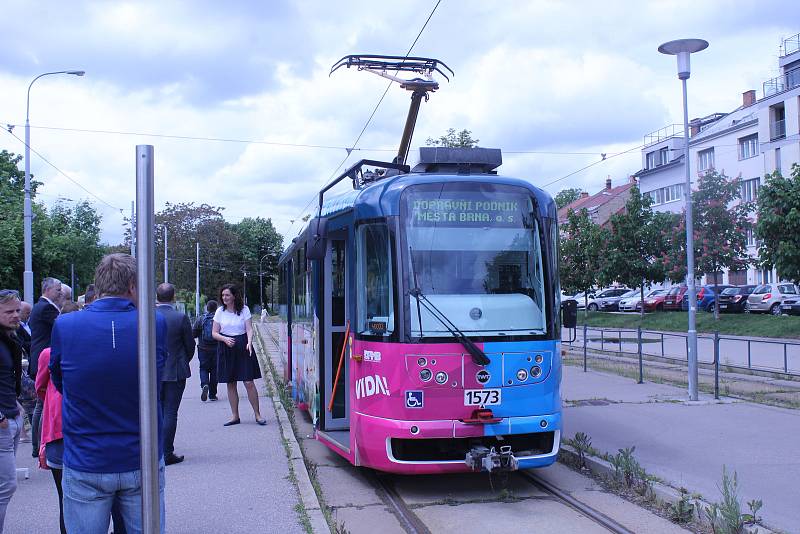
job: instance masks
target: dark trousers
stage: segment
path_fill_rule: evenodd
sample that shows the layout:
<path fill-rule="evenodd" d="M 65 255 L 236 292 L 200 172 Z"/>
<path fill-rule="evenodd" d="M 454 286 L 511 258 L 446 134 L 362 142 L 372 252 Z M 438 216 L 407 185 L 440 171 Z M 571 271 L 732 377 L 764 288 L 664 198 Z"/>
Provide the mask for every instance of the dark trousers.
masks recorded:
<path fill-rule="evenodd" d="M 164 452 L 165 456 L 174 453 L 174 440 L 176 432 L 178 411 L 186 383 L 186 379 L 175 381 L 163 381 L 161 384 L 161 397 L 163 420 L 163 428 Z"/>
<path fill-rule="evenodd" d="M 37 397 L 35 407 L 31 419 L 31 434 L 32 450 L 33 456 L 38 456 L 40 446 L 41 428 L 41 421 L 43 409 L 43 400 Z"/>
<path fill-rule="evenodd" d="M 212 397 L 217 397 L 217 351 L 215 346 L 213 349 L 208 349 L 198 348 L 198 355 L 200 366 L 200 376 L 201 386 L 209 386 L 209 395 Z"/>

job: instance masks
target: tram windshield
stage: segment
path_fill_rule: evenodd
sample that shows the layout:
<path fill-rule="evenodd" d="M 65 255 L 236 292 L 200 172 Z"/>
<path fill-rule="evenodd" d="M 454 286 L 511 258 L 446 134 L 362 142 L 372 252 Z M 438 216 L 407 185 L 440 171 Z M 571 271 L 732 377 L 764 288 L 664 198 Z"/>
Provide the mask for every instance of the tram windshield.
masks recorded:
<path fill-rule="evenodd" d="M 534 214 L 532 196 L 523 188 L 503 185 L 455 182 L 440 184 L 425 184 L 412 187 L 404 194 L 404 214 L 406 239 L 405 270 L 408 289 L 421 291 L 432 305 L 464 333 L 478 336 L 537 335 L 545 333 L 544 282 L 540 229 Z M 450 333 L 440 319 L 418 304 L 413 295 L 408 295 L 411 320 L 411 334 L 415 336 L 446 336 Z"/>

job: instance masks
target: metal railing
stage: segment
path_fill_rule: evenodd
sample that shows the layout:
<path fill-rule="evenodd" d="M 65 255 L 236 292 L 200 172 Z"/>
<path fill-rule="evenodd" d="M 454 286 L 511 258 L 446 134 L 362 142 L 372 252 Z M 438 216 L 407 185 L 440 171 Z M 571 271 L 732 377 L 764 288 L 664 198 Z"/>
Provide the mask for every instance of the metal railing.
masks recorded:
<path fill-rule="evenodd" d="M 762 83 L 763 91 L 763 95 L 765 98 L 772 95 L 795 88 L 795 87 L 800 86 L 800 68 L 796 68 L 788 71 L 777 77 L 768 80 Z"/>
<path fill-rule="evenodd" d="M 644 145 L 647 146 L 652 145 L 673 137 L 678 137 L 682 138 L 683 134 L 683 124 L 672 124 L 661 128 L 644 136 Z"/>
<path fill-rule="evenodd" d="M 785 138 L 786 133 L 785 126 L 785 120 L 776 120 L 770 124 L 770 140 L 775 140 Z"/>
<path fill-rule="evenodd" d="M 796 52 L 800 51 L 800 33 L 784 40 L 783 45 L 783 52 L 781 57 L 784 57 Z"/>
<path fill-rule="evenodd" d="M 717 332 L 713 334 L 698 334 L 698 364 L 715 367 L 715 392 L 718 392 L 718 374 L 720 364 L 727 368 L 783 374 L 790 377 L 800 377 L 800 342 L 754 339 L 721 335 Z M 571 346 L 583 346 L 583 366 L 586 371 L 588 350 L 617 354 L 629 354 L 638 356 L 639 364 L 639 383 L 643 382 L 643 359 L 647 356 L 688 363 L 688 337 L 686 333 L 677 333 L 636 329 L 589 327 L 585 325 L 577 329 L 577 336 L 574 342 L 563 341 Z"/>

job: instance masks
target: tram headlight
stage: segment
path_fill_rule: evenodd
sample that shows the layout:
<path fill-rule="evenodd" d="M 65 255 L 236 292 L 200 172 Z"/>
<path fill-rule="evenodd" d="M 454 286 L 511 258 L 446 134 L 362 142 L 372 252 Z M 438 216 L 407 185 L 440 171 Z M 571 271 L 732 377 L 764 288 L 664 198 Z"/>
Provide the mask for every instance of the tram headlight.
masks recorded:
<path fill-rule="evenodd" d="M 537 364 L 541 364 L 543 361 L 543 357 L 541 354 L 537 354 L 535 357 L 535 361 Z"/>
<path fill-rule="evenodd" d="M 530 371 L 531 376 L 534 378 L 538 378 L 541 374 L 542 372 L 541 367 L 537 366 L 533 366 Z"/>
<path fill-rule="evenodd" d="M 448 377 L 447 373 L 443 371 L 440 371 L 436 373 L 435 377 L 435 381 L 439 384 L 443 384 L 447 382 L 448 381 Z"/>
<path fill-rule="evenodd" d="M 528 379 L 528 374 L 527 370 L 523 369 L 519 369 L 516 374 L 517 380 L 521 382 L 523 382 Z"/>
<path fill-rule="evenodd" d="M 548 422 L 545 420 L 541 420 L 540 423 L 540 427 L 542 428 L 546 428 L 548 426 Z"/>
<path fill-rule="evenodd" d="M 431 380 L 432 376 L 432 372 L 428 369 L 422 369 L 419 374 L 420 378 L 423 382 L 427 382 Z"/>
<path fill-rule="evenodd" d="M 423 357 L 419 357 L 417 361 L 418 365 L 421 367 L 423 367 L 427 365 L 427 359 Z"/>

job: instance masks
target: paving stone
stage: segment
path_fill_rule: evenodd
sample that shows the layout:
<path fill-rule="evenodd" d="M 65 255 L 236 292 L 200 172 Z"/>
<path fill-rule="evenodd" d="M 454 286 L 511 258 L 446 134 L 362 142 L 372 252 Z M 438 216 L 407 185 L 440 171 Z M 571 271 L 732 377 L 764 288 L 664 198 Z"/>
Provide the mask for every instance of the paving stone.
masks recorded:
<path fill-rule="evenodd" d="M 535 533 L 558 533 L 607 534 L 607 530 L 565 505 L 549 499 L 531 499 L 515 502 L 462 504 L 457 506 L 439 505 L 421 508 L 414 511 L 433 533 L 454 532 L 490 534 Z"/>
<path fill-rule="evenodd" d="M 689 531 L 649 511 L 610 493 L 599 491 L 577 491 L 571 493 L 573 497 L 595 509 L 602 510 L 603 514 L 613 519 L 633 532 L 657 532 L 661 534 L 685 533 Z"/>
<path fill-rule="evenodd" d="M 352 466 L 349 462 L 338 454 L 320 442 L 314 439 L 305 439 L 302 444 L 306 459 L 311 462 L 319 466 L 344 467 Z"/>
<path fill-rule="evenodd" d="M 319 466 L 316 470 L 317 479 L 321 485 L 324 498 L 327 504 L 333 507 L 356 506 L 365 506 L 383 503 L 372 485 L 366 478 L 359 468 L 352 467 L 340 468 L 325 466 Z"/>
<path fill-rule="evenodd" d="M 338 508 L 333 512 L 336 524 L 343 527 L 342 531 L 354 534 L 405 534 L 405 530 L 401 527 L 397 518 L 382 505 L 370 506 L 361 508 L 353 507 Z"/>
<path fill-rule="evenodd" d="M 516 476 L 510 474 L 507 484 L 503 484 L 501 477 L 495 476 L 490 480 L 489 475 L 485 473 L 465 473 L 463 474 L 434 475 L 400 476 L 391 477 L 396 489 L 405 502 L 410 505 L 449 502 L 466 502 L 478 500 L 489 500 L 501 497 L 502 490 L 506 488 L 512 497 L 525 498 L 545 495 L 540 490 Z"/>

